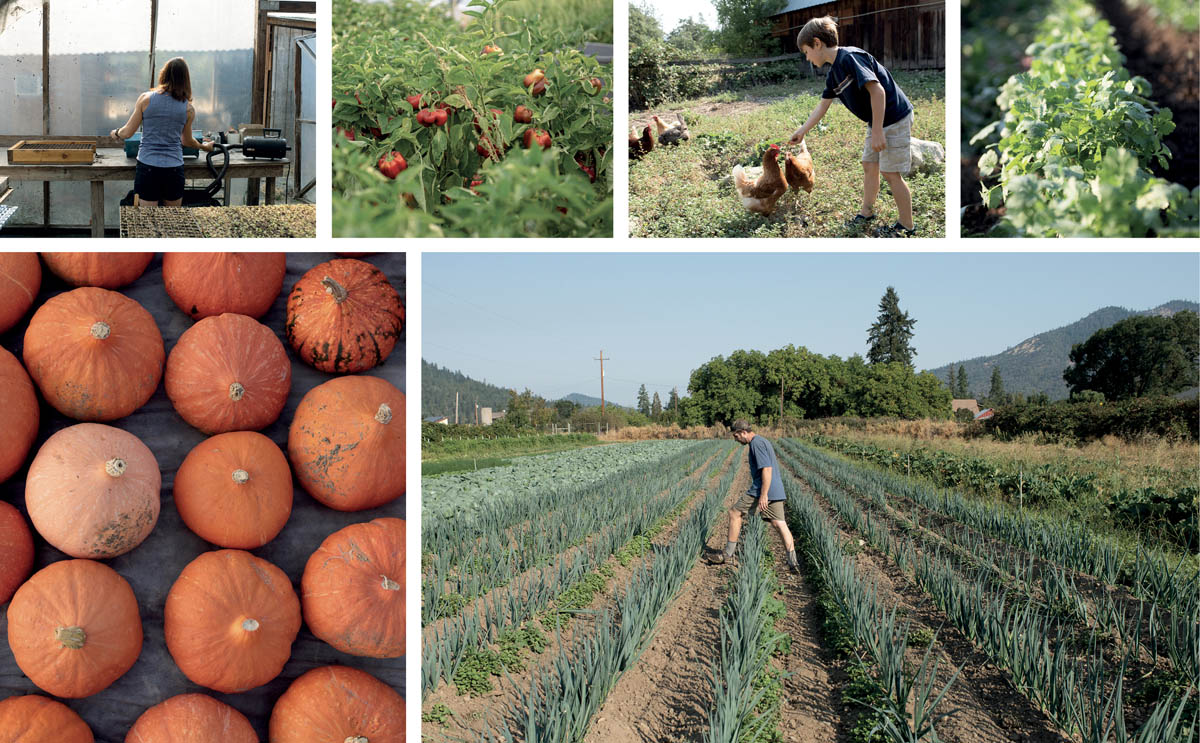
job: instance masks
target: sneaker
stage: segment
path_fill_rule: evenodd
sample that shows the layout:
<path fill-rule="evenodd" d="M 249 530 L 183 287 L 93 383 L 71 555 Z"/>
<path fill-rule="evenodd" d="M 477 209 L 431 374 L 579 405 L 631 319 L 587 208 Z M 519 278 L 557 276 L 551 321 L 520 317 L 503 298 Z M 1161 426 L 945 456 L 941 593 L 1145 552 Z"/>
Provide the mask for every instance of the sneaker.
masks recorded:
<path fill-rule="evenodd" d="M 800 575 L 801 571 L 798 563 L 796 564 L 789 563 L 788 565 L 790 572 L 794 575 Z"/>
<path fill-rule="evenodd" d="M 917 230 L 915 223 L 913 229 L 907 229 L 898 221 L 887 227 L 882 227 L 875 230 L 874 235 L 881 238 L 905 238 L 912 237 L 916 234 Z"/>
<path fill-rule="evenodd" d="M 850 220 L 846 221 L 845 224 L 846 228 L 855 229 L 865 227 L 867 223 L 875 219 L 875 215 L 865 216 L 860 213 Z"/>
<path fill-rule="evenodd" d="M 733 565 L 736 561 L 733 555 L 727 555 L 723 552 L 718 552 L 717 554 L 709 558 L 709 563 L 713 565 L 721 565 L 728 564 Z"/>

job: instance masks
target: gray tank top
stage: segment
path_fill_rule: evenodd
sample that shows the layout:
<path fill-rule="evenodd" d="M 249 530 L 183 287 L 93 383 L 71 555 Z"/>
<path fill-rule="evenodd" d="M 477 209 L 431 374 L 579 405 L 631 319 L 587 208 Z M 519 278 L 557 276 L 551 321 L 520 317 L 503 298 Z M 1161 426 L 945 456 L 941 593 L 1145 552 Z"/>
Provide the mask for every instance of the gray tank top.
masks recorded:
<path fill-rule="evenodd" d="M 178 101 L 168 94 L 155 91 L 151 93 L 149 101 L 143 113 L 142 134 L 137 160 L 147 165 L 158 167 L 175 167 L 183 165 L 183 159 L 181 138 L 187 115 L 187 101 Z"/>

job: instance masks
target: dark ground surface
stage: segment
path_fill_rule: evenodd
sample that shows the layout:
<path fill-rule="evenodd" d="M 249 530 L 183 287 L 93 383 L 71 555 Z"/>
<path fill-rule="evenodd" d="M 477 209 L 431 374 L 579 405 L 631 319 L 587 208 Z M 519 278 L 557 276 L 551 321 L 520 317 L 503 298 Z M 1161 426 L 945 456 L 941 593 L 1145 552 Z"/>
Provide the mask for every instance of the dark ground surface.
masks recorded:
<path fill-rule="evenodd" d="M 1200 33 L 1189 34 L 1158 23 L 1147 13 L 1125 5 L 1125 0 L 1096 0 L 1096 4 L 1113 27 L 1116 40 L 1126 58 L 1125 66 L 1132 75 L 1144 77 L 1151 83 L 1151 99 L 1161 106 L 1171 110 L 1176 127 L 1163 141 L 1172 154 L 1169 167 L 1163 170 L 1156 163 L 1151 170 L 1159 176 L 1193 190 L 1200 182 Z"/>
<path fill-rule="evenodd" d="M 149 402 L 130 416 L 107 423 L 137 435 L 153 451 L 162 472 L 161 513 L 152 534 L 133 551 L 105 562 L 129 582 L 139 602 L 144 635 L 143 650 L 134 666 L 106 690 L 81 700 L 60 699 L 88 722 L 98 743 L 120 743 L 137 717 L 149 707 L 177 694 L 197 692 L 211 695 L 244 713 L 264 742 L 272 706 L 296 677 L 313 668 L 336 663 L 362 669 L 404 694 L 405 659 L 372 659 L 346 655 L 317 639 L 302 625 L 290 659 L 279 676 L 268 684 L 240 694 L 221 694 L 194 684 L 179 671 L 166 648 L 163 630 L 163 608 L 168 590 L 185 566 L 201 553 L 216 549 L 186 528 L 174 506 L 171 495 L 174 475 L 186 454 L 207 437 L 183 421 L 174 411 L 161 383 Z M 375 509 L 346 514 L 324 507 L 297 485 L 290 520 L 276 539 L 251 553 L 280 567 L 291 579 L 297 594 L 307 558 L 329 534 L 348 525 L 386 516 L 405 518 L 405 498 Z M 325 253 L 289 254 L 283 288 L 271 310 L 259 320 L 277 333 L 292 359 L 292 388 L 280 419 L 262 431 L 286 452 L 287 428 L 304 393 L 334 376 L 309 368 L 294 355 L 283 336 L 286 295 L 307 269 L 336 256 Z M 160 254 L 135 283 L 117 290 L 142 304 L 155 317 L 168 354 L 192 320 L 172 303 L 163 287 Z M 65 418 L 42 402 L 39 434 L 23 468 L 0 486 L 0 497 L 16 506 L 29 523 L 24 504 L 24 484 L 29 462 L 50 435 L 79 421 Z M 23 336 L 33 311 L 50 297 L 71 288 L 43 267 L 42 287 L 33 308 L 17 326 L 0 336 L 0 345 L 22 359 Z M 0 643 L 0 697 L 42 692 L 19 670 L 7 642 Z M 386 361 L 365 374 L 385 378 L 404 392 L 406 332 Z M 401 296 L 405 298 L 406 256 L 402 252 L 360 258 L 382 269 Z M 67 556 L 47 544 L 30 526 L 35 542 L 34 572 Z M 0 636 L 7 638 L 7 618 L 0 613 Z"/>

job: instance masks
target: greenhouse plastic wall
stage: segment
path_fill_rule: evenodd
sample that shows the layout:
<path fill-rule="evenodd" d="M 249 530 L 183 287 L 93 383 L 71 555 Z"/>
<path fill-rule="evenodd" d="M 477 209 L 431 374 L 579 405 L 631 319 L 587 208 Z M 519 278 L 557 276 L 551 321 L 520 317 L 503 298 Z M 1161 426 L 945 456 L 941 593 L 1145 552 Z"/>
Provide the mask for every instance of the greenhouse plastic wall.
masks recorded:
<path fill-rule="evenodd" d="M 193 128 L 211 132 L 249 122 L 253 66 L 253 38 L 256 3 L 251 0 L 214 0 L 201 4 L 172 0 L 159 0 L 154 71 L 150 65 L 150 0 L 107 0 L 103 3 L 54 2 L 50 3 L 50 135 L 100 136 L 126 123 L 139 94 L 151 88 L 159 69 L 170 57 L 184 56 L 190 67 L 196 116 Z M 40 134 L 42 130 L 41 48 L 42 38 L 41 3 L 9 3 L 0 16 L 0 101 L 15 101 L 14 106 L 0 106 L 0 134 Z M 88 183 L 51 183 L 51 225 L 86 225 L 90 217 L 90 192 Z M 42 191 L 41 182 L 12 182 L 16 190 L 8 202 L 21 208 L 12 224 L 40 224 L 42 220 Z M 105 220 L 108 228 L 119 224 L 119 201 L 133 188 L 132 180 L 105 183 Z M 244 202 L 245 180 L 234 180 L 231 204 Z"/>
<path fill-rule="evenodd" d="M 42 89 L 41 80 L 42 58 L 42 19 L 40 3 L 9 3 L 0 10 L 0 101 L 7 102 L 0 106 L 0 133 L 12 135 L 34 135 L 42 133 Z M 17 206 L 18 211 L 8 224 L 14 226 L 20 224 L 41 224 L 43 219 L 43 190 L 41 182 L 21 182 L 10 180 L 9 185 L 14 191 L 5 202 L 5 206 Z M 6 158 L 5 154 L 0 153 L 0 158 Z"/>

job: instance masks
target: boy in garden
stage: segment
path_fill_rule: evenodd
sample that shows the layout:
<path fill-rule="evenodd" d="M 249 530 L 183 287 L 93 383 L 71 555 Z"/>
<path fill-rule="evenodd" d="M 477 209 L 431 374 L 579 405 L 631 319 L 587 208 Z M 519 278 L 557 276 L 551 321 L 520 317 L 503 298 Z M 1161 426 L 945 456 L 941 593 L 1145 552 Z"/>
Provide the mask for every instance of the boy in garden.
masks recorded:
<path fill-rule="evenodd" d="M 799 143 L 823 117 L 836 97 L 855 115 L 869 125 L 862 157 L 864 172 L 864 192 L 860 210 L 847 226 L 860 227 L 874 218 L 874 205 L 879 189 L 880 173 L 888 183 L 894 196 L 900 219 L 890 227 L 877 229 L 875 235 L 882 237 L 911 237 L 916 231 L 912 215 L 911 193 L 902 175 L 911 168 L 910 146 L 913 106 L 888 72 L 872 55 L 857 47 L 839 46 L 836 22 L 827 16 L 808 21 L 798 34 L 797 44 L 810 63 L 818 66 L 831 65 L 821 101 L 805 123 L 791 137 L 791 143 Z"/>

